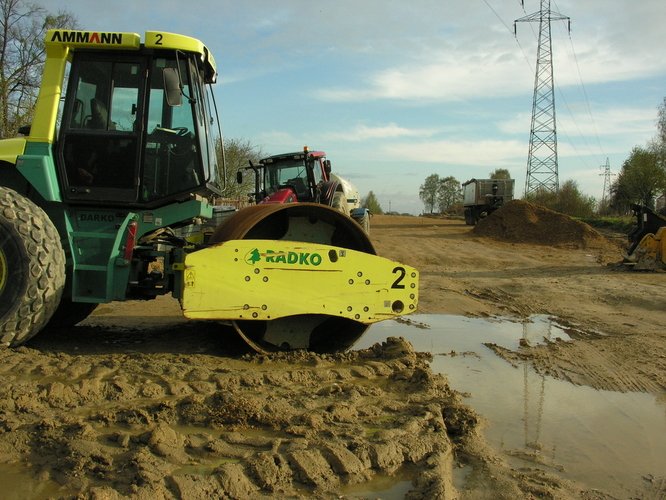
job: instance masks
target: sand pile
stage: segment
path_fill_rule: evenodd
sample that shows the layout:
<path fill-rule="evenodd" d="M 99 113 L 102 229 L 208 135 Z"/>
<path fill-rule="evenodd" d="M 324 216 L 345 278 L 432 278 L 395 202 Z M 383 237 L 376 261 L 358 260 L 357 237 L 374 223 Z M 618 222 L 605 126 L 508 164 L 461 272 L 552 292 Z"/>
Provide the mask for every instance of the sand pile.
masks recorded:
<path fill-rule="evenodd" d="M 541 244 L 561 247 L 578 248 L 584 248 L 604 246 L 608 243 L 603 236 L 587 224 L 577 221 L 566 215 L 522 200 L 513 200 L 480 221 L 473 230 L 474 234 L 507 242 Z"/>

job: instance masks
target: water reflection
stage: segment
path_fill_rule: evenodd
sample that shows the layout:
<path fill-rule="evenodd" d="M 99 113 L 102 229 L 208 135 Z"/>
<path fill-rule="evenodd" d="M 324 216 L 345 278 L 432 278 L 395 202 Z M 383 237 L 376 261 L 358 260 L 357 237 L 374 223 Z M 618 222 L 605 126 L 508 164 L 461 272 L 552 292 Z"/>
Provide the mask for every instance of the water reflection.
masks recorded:
<path fill-rule="evenodd" d="M 370 329 L 355 347 L 360 349 L 391 336 L 402 336 L 411 342 L 417 350 L 433 353 L 433 370 L 445 374 L 453 388 L 469 395 L 467 402 L 487 420 L 486 435 L 491 444 L 504 453 L 510 463 L 517 467 L 540 467 L 593 488 L 622 497 L 632 496 L 646 488 L 645 477 L 662 477 L 666 464 L 666 413 L 654 396 L 648 394 L 600 391 L 537 374 L 526 361 L 516 368 L 494 354 L 484 343 L 493 343 L 509 349 L 517 349 L 521 342 L 533 345 L 539 342 L 570 339 L 564 330 L 548 317 L 540 316 L 527 323 L 478 319 L 441 315 L 415 315 L 407 323 L 392 321 L 379 324 Z"/>

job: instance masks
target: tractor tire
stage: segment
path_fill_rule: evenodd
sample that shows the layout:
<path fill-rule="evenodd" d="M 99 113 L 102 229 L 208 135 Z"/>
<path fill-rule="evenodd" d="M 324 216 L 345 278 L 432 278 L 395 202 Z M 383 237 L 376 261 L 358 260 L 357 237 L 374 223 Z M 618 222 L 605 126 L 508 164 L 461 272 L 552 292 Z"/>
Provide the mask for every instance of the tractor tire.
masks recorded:
<path fill-rule="evenodd" d="M 346 198 L 343 192 L 337 191 L 339 192 L 335 192 L 331 201 L 331 207 L 347 216 L 351 215 L 350 214 Z"/>
<path fill-rule="evenodd" d="M 13 347 L 21 345 L 40 331 L 48 322 L 59 304 L 65 283 L 65 257 L 58 232 L 46 213 L 31 201 L 12 190 L 4 187 L 0 187 L 0 347 Z"/>
<path fill-rule="evenodd" d="M 370 231 L 370 217 L 369 213 L 365 212 L 367 213 L 362 217 L 356 220 L 366 234 L 369 235 Z"/>

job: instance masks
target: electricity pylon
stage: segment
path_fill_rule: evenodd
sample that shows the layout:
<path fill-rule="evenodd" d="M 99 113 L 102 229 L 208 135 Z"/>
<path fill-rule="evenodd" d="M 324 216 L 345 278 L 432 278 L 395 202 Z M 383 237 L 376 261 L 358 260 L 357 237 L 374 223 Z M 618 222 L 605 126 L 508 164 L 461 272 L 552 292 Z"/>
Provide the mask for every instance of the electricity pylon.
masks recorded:
<path fill-rule="evenodd" d="M 514 20 L 514 33 L 516 33 L 516 22 L 539 22 L 539 33 L 533 101 L 525 193 L 526 196 L 538 190 L 558 192 L 559 186 L 556 120 L 553 73 L 551 27 L 551 21 L 568 20 L 570 29 L 570 18 L 550 10 L 550 0 L 541 0 L 540 11 Z"/>
<path fill-rule="evenodd" d="M 599 175 L 604 175 L 604 180 L 602 197 L 600 209 L 600 212 L 604 212 L 607 211 L 610 202 L 611 194 L 611 177 L 612 175 L 610 167 L 609 159 L 607 157 L 605 165 L 600 166 L 605 171 Z"/>

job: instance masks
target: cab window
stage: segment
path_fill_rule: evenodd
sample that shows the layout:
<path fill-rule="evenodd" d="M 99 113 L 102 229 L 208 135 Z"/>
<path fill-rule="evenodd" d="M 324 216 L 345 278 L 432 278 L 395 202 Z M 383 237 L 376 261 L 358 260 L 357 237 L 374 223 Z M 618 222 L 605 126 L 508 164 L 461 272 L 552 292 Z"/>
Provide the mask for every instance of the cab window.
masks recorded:
<path fill-rule="evenodd" d="M 117 201 L 135 201 L 138 188 L 136 171 L 138 154 L 138 139 L 135 129 L 139 104 L 139 93 L 141 73 L 139 61 L 116 61 L 90 55 L 80 55 L 73 65 L 69 87 L 67 110 L 68 116 L 61 125 L 61 136 L 59 151 L 66 181 L 69 186 L 68 196 L 72 198 L 95 199 L 105 199 Z"/>
<path fill-rule="evenodd" d="M 197 127 L 194 122 L 195 106 L 201 106 L 194 97 L 190 83 L 187 60 L 181 60 L 179 72 L 183 81 L 183 100 L 181 106 L 170 106 L 167 102 L 164 88 L 163 71 L 164 67 L 176 67 L 176 60 L 157 58 L 154 63 L 151 73 L 148 103 L 148 114 L 143 171 L 141 197 L 143 201 L 167 197 L 171 195 L 193 189 L 200 186 L 204 177 L 197 140 Z"/>

